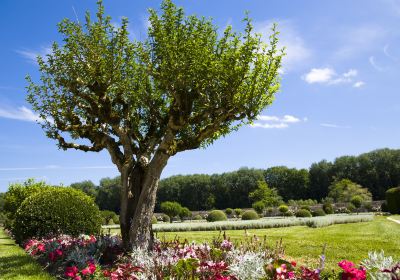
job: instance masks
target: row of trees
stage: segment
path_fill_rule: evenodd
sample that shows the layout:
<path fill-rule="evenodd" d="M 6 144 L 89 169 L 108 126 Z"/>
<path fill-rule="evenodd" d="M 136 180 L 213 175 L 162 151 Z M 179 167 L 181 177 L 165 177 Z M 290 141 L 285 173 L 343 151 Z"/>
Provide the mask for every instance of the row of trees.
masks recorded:
<path fill-rule="evenodd" d="M 270 197 L 276 201 L 302 200 L 311 199 L 320 201 L 329 195 L 336 201 L 349 201 L 351 197 L 340 191 L 336 194 L 332 187 L 336 182 L 336 190 L 346 186 L 351 190 L 346 193 L 354 194 L 354 189 L 366 188 L 356 195 L 360 195 L 366 200 L 370 199 L 368 192 L 372 194 L 373 200 L 383 200 L 387 189 L 400 185 L 400 150 L 382 149 L 356 156 L 342 156 L 331 162 L 325 160 L 312 164 L 309 169 L 299 169 L 282 166 L 272 167 L 265 170 L 257 169 L 242 168 L 237 171 L 210 175 L 202 174 L 174 176 L 161 180 L 157 196 L 156 210 L 160 212 L 160 204 L 165 201 L 176 201 L 192 210 L 223 209 L 230 207 L 237 208 L 250 208 L 254 202 L 262 200 L 258 197 L 264 192 L 270 193 Z M 114 211 L 119 214 L 119 197 L 121 188 L 120 177 L 102 179 L 98 187 L 90 181 L 85 181 L 73 184 L 70 186 L 82 190 L 93 197 L 101 209 Z M 266 182 L 268 187 L 259 189 L 259 182 Z"/>

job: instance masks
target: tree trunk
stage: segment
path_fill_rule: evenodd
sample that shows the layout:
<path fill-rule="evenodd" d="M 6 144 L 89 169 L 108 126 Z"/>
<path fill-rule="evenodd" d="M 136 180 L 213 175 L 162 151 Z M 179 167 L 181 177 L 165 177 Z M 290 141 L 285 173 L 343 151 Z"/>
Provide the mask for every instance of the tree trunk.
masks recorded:
<path fill-rule="evenodd" d="M 133 167 L 126 166 L 122 169 L 121 176 L 122 183 L 121 198 L 120 224 L 123 246 L 126 251 L 130 251 L 134 247 L 138 247 L 149 250 L 152 246 L 152 237 L 151 220 L 153 215 L 159 179 L 162 171 L 166 165 L 169 156 L 159 153 L 154 158 L 147 168 L 143 167 L 139 162 Z"/>

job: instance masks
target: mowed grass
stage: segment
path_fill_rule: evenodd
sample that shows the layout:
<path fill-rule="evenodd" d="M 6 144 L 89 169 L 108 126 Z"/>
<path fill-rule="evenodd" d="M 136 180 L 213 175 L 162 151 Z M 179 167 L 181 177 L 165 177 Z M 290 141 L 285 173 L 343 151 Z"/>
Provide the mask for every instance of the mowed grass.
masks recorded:
<path fill-rule="evenodd" d="M 305 264 L 316 267 L 319 262 L 319 256 L 325 243 L 327 245 L 326 252 L 326 269 L 330 269 L 338 270 L 337 263 L 343 259 L 347 259 L 357 263 L 367 257 L 369 251 L 379 251 L 383 249 L 386 255 L 392 255 L 396 260 L 400 260 L 400 225 L 394 222 L 387 220 L 386 217 L 375 217 L 372 222 L 368 222 L 349 224 L 342 224 L 319 228 L 311 228 L 304 226 L 296 226 L 284 228 L 264 229 L 247 230 L 247 234 L 251 236 L 256 234 L 260 239 L 266 236 L 269 245 L 273 246 L 282 238 L 287 258 L 295 260 L 301 264 Z M 157 234 L 158 238 L 169 240 L 176 238 L 199 242 L 210 241 L 220 233 L 217 231 L 207 231 L 197 232 L 165 232 Z M 241 242 L 247 238 L 244 230 L 232 230 L 225 233 L 235 242 Z"/>
<path fill-rule="evenodd" d="M 14 241 L 9 238 L 4 232 L 2 228 L 0 228 L 0 279 L 17 280 L 50 280 L 55 278 L 51 277 L 47 272 L 43 271 L 40 265 L 33 260 L 30 256 L 25 253 L 23 249 L 17 246 Z"/>

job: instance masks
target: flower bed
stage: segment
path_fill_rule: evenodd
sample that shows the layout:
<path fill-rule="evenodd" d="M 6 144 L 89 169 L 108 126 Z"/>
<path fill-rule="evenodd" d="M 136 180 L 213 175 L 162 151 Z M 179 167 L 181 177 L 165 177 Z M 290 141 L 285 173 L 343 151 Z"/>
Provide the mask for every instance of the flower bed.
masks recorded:
<path fill-rule="evenodd" d="M 360 280 L 367 279 L 367 274 L 373 279 L 400 279 L 400 262 L 396 262 L 380 253 L 371 253 L 369 259 L 365 261 L 358 267 L 350 261 L 344 260 L 337 264 L 342 270 L 337 273 L 324 271 L 324 255 L 320 256 L 321 261 L 318 267 L 307 267 L 296 264 L 295 260 L 285 259 L 282 244 L 278 243 L 275 248 L 268 248 L 264 242 L 255 237 L 246 243 L 234 244 L 226 237 L 214 240 L 211 244 L 191 244 L 177 240 L 170 242 L 155 241 L 154 250 L 149 252 L 138 249 L 129 254 L 122 254 L 121 241 L 117 236 L 81 236 L 75 239 L 64 235 L 59 237 L 39 240 L 33 239 L 26 243 L 25 250 L 40 263 L 51 273 L 59 278 L 79 280 L 90 279 L 110 279 L 114 280 L 125 279 L 189 279 L 208 280 L 215 279 L 219 280 L 288 279 L 309 279 L 313 280 L 324 279 Z"/>

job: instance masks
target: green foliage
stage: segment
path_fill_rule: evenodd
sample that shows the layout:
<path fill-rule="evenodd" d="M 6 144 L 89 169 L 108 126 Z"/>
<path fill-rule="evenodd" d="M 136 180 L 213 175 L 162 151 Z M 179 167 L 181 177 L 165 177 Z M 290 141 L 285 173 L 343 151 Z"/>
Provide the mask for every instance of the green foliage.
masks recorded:
<path fill-rule="evenodd" d="M 361 196 L 357 195 L 356 195 L 352 197 L 350 201 L 351 204 L 355 206 L 355 208 L 360 208 L 362 206 L 363 202 L 363 198 Z"/>
<path fill-rule="evenodd" d="M 300 209 L 304 209 L 310 211 L 311 211 L 311 208 L 307 205 L 304 205 L 300 206 Z"/>
<path fill-rule="evenodd" d="M 220 210 L 214 210 L 210 212 L 209 211 L 207 218 L 205 219 L 209 222 L 226 221 L 227 219 L 227 218 L 224 212 Z"/>
<path fill-rule="evenodd" d="M 182 220 L 187 219 L 185 218 L 190 218 L 192 216 L 192 212 L 186 207 L 182 207 L 180 211 L 179 216 L 181 219 Z"/>
<path fill-rule="evenodd" d="M 388 202 L 384 201 L 381 206 L 381 211 L 384 212 L 389 212 L 388 208 L 387 203 Z"/>
<path fill-rule="evenodd" d="M 282 199 L 278 194 L 278 192 L 276 189 L 272 189 L 268 187 L 267 183 L 263 180 L 257 182 L 257 189 L 252 192 L 249 193 L 249 199 L 253 201 L 254 202 L 262 202 L 264 205 L 264 207 L 278 206 Z"/>
<path fill-rule="evenodd" d="M 386 203 L 388 211 L 393 214 L 400 214 L 400 187 L 396 187 L 398 188 L 392 188 L 386 191 Z"/>
<path fill-rule="evenodd" d="M 102 221 L 104 225 L 108 225 L 110 222 L 111 221 L 112 221 L 114 225 L 116 220 L 118 221 L 118 217 L 116 213 L 112 211 L 107 210 L 104 210 L 100 211 L 100 212 L 102 219 Z"/>
<path fill-rule="evenodd" d="M 326 216 L 326 214 L 323 209 L 319 209 L 321 208 L 317 209 L 313 211 L 312 210 L 312 215 L 313 217 L 322 216 Z"/>
<path fill-rule="evenodd" d="M 242 215 L 242 220 L 254 220 L 259 219 L 259 215 L 253 210 L 249 210 L 245 211 Z"/>
<path fill-rule="evenodd" d="M 100 210 L 107 210 L 112 211 L 118 214 L 120 213 L 120 203 L 121 183 L 121 179 L 119 176 L 114 178 L 104 178 L 100 180 L 100 185 L 97 189 L 97 195 L 95 201 L 98 206 L 99 206 Z"/>
<path fill-rule="evenodd" d="M 69 186 L 75 189 L 81 190 L 81 191 L 94 198 L 96 198 L 97 194 L 98 191 L 96 186 L 93 182 L 89 180 L 85 180 L 85 181 L 73 183 Z"/>
<path fill-rule="evenodd" d="M 347 206 L 347 209 L 348 213 L 351 213 L 355 211 L 357 207 L 351 203 L 350 202 Z"/>
<path fill-rule="evenodd" d="M 4 209 L 5 197 L 5 193 L 0 193 L 0 211 L 1 213 Z"/>
<path fill-rule="evenodd" d="M 328 202 L 325 202 L 323 205 L 323 211 L 327 214 L 333 214 L 334 212 L 334 210 L 332 204 Z"/>
<path fill-rule="evenodd" d="M 38 238 L 44 237 L 51 234 L 68 234 L 74 236 L 81 234 L 95 234 L 99 233 L 101 224 L 101 217 L 100 212 L 97 206 L 91 198 L 82 192 L 71 188 L 52 188 L 47 190 L 37 193 L 27 198 L 21 205 L 16 213 L 14 226 L 12 230 L 18 241 L 20 242 L 34 236 Z"/>
<path fill-rule="evenodd" d="M 348 179 L 342 179 L 342 180 L 334 182 L 329 188 L 329 192 L 328 196 L 332 198 L 335 202 L 350 202 L 352 197 L 356 196 L 360 196 L 363 201 L 370 201 L 372 200 L 372 196 L 370 192 L 365 188 L 353 182 Z"/>
<path fill-rule="evenodd" d="M 182 206 L 177 202 L 166 201 L 161 204 L 161 211 L 165 214 L 169 216 L 172 221 L 172 218 L 177 216 L 181 213 L 182 209 Z"/>
<path fill-rule="evenodd" d="M 162 217 L 162 221 L 165 223 L 170 223 L 171 220 L 169 216 L 165 214 L 163 214 Z"/>
<path fill-rule="evenodd" d="M 243 212 L 244 211 L 240 208 L 235 208 L 234 211 L 236 216 L 240 216 Z"/>
<path fill-rule="evenodd" d="M 286 205 L 280 205 L 278 208 L 279 212 L 283 213 L 283 214 L 288 212 L 289 211 L 289 207 Z"/>
<path fill-rule="evenodd" d="M 262 214 L 265 208 L 265 205 L 263 201 L 256 201 L 258 202 L 254 202 L 252 205 L 252 207 L 258 214 Z"/>
<path fill-rule="evenodd" d="M 8 190 L 4 196 L 4 211 L 6 212 L 9 219 L 13 219 L 18 209 L 25 199 L 30 196 L 36 193 L 41 192 L 52 187 L 49 186 L 43 181 L 36 182 L 34 179 L 29 179 L 23 183 L 16 183 L 10 184 Z"/>
<path fill-rule="evenodd" d="M 311 199 L 307 199 L 303 200 L 304 199 L 300 199 L 298 200 L 289 200 L 288 203 L 289 206 L 296 206 L 294 207 L 303 206 L 313 206 L 319 203 L 315 200 Z"/>
<path fill-rule="evenodd" d="M 156 217 L 153 215 L 152 217 L 151 224 L 157 224 L 158 221 Z"/>
<path fill-rule="evenodd" d="M 235 211 L 231 208 L 227 208 L 226 210 L 225 208 L 225 213 L 229 216 L 231 216 L 234 212 Z"/>
<path fill-rule="evenodd" d="M 200 215 L 198 214 L 194 216 L 193 219 L 194 220 L 201 220 L 204 218 Z"/>
<path fill-rule="evenodd" d="M 305 209 L 301 209 L 296 212 L 296 217 L 312 217 L 312 214 L 310 213 L 311 212 Z"/>

